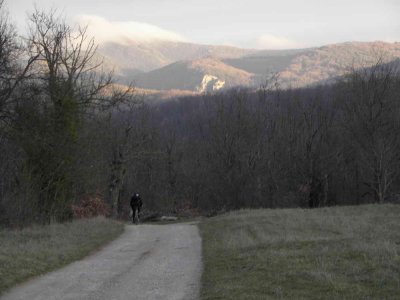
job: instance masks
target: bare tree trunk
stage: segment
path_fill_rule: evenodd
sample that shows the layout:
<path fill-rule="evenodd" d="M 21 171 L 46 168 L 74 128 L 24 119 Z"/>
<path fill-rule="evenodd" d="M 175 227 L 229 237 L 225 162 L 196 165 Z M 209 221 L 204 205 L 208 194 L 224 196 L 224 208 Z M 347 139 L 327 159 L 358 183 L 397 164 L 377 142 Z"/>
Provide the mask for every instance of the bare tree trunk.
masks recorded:
<path fill-rule="evenodd" d="M 120 199 L 121 192 L 123 185 L 125 174 L 126 172 L 124 162 L 124 158 L 121 149 L 118 151 L 114 152 L 114 158 L 111 164 L 111 178 L 109 186 L 109 203 L 111 207 L 111 214 L 113 218 L 118 218 L 118 210 Z"/>
<path fill-rule="evenodd" d="M 324 191 L 323 202 L 323 206 L 326 206 L 328 203 L 328 193 L 329 191 L 328 174 L 325 174 L 324 179 Z"/>
<path fill-rule="evenodd" d="M 359 174 L 359 167 L 357 162 L 356 165 L 356 203 L 358 206 L 361 202 L 360 195 L 360 186 L 359 181 L 360 183 Z"/>

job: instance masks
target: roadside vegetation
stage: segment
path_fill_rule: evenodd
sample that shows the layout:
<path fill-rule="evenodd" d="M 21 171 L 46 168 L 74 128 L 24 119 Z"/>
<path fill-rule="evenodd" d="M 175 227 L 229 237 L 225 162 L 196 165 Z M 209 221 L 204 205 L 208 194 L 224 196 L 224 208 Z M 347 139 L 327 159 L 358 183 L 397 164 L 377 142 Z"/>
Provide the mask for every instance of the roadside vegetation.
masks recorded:
<path fill-rule="evenodd" d="M 366 205 L 357 206 L 326 208 L 311 210 L 293 209 L 261 210 L 243 210 L 208 219 L 200 224 L 203 246 L 204 271 L 202 279 L 202 299 L 395 299 L 400 293 L 400 205 Z"/>
<path fill-rule="evenodd" d="M 122 233 L 124 228 L 122 223 L 112 221 L 102 217 L 78 220 L 61 224 L 52 224 L 45 226 L 33 226 L 18 230 L 10 230 L 6 229 L 0 230 L 0 294 L 9 288 L 32 277 L 48 272 L 66 265 L 74 261 L 82 258 L 114 239 Z"/>

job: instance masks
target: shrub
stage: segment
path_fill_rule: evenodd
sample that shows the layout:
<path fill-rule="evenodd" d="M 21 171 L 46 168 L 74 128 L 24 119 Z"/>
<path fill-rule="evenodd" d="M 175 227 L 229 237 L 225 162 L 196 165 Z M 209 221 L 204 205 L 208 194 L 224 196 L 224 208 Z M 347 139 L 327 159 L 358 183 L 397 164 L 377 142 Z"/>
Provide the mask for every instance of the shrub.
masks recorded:
<path fill-rule="evenodd" d="M 198 208 L 193 207 L 193 204 L 189 201 L 184 201 L 177 206 L 175 210 L 177 216 L 180 217 L 195 217 L 200 216 L 200 212 L 199 212 Z"/>
<path fill-rule="evenodd" d="M 76 205 L 72 205 L 71 209 L 72 209 L 74 219 L 75 218 L 89 218 L 99 216 L 103 216 L 107 217 L 111 215 L 111 210 L 109 206 L 105 201 L 100 193 L 96 193 L 94 194 L 86 194 L 82 196 L 80 202 Z"/>

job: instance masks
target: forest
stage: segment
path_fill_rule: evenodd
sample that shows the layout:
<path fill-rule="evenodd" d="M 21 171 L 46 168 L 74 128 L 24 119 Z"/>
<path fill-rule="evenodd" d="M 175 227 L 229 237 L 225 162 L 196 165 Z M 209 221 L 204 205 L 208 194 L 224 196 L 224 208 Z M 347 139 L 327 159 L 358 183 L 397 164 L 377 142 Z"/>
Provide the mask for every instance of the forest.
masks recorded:
<path fill-rule="evenodd" d="M 70 26 L 55 12 L 34 11 L 29 17 L 29 35 L 20 37 L 0 2 L 0 224 L 4 226 L 22 226 L 27 224 L 69 220 L 90 203 L 115 218 L 127 218 L 130 195 L 134 192 L 141 192 L 146 212 L 213 214 L 241 208 L 272 208 L 293 207 L 314 208 L 324 206 L 398 202 L 400 195 L 400 77 L 398 61 L 387 63 L 385 58 L 377 56 L 375 66 L 353 69 L 345 76 L 338 78 L 334 84 L 282 89 L 274 76 L 265 80 L 265 84 L 255 89 L 239 87 L 212 93 L 150 102 L 133 87 L 118 85 L 112 73 L 105 72 L 96 51 L 96 42 L 85 33 L 87 28 Z"/>

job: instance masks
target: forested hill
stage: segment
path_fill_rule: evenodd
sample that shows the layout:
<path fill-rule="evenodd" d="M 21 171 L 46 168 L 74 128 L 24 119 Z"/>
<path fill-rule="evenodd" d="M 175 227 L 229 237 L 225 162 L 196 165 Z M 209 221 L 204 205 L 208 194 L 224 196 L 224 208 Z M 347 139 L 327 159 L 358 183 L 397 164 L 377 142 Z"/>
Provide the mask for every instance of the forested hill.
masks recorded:
<path fill-rule="evenodd" d="M 301 87 L 318 83 L 332 82 L 332 80 L 346 73 L 352 68 L 366 67 L 370 66 L 375 62 L 377 57 L 382 57 L 384 61 L 390 61 L 400 57 L 400 43 L 370 42 L 351 42 L 328 45 L 316 48 L 292 50 L 249 50 L 230 47 L 200 45 L 175 42 L 133 43 L 125 45 L 107 44 L 100 47 L 99 52 L 104 55 L 109 65 L 115 66 L 117 75 L 125 82 L 134 81 L 138 87 L 159 90 L 189 90 L 194 91 L 215 90 L 239 85 L 248 86 L 258 86 L 272 74 L 276 74 L 282 86 Z"/>

